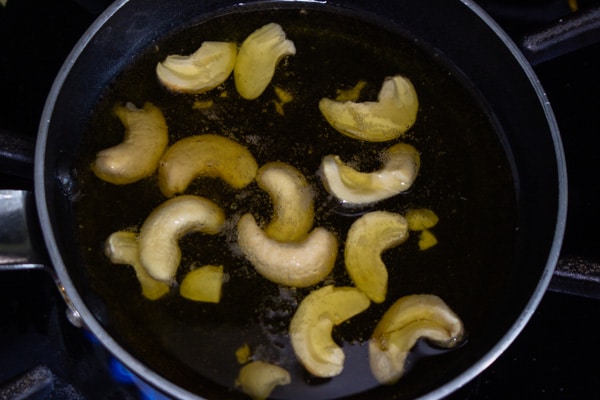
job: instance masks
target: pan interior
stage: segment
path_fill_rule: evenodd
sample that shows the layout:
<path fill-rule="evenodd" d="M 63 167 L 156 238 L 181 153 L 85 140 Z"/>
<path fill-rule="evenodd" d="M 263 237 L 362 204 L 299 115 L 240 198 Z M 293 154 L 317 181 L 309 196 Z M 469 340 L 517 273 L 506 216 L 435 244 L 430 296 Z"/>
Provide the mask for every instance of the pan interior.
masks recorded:
<path fill-rule="evenodd" d="M 82 269 L 73 273 L 78 285 L 92 289 L 83 298 L 107 331 L 134 356 L 176 385 L 209 398 L 229 390 L 236 397 L 234 383 L 240 367 L 234 351 L 247 343 L 257 358 L 284 366 L 292 375 L 292 383 L 274 390 L 276 398 L 326 398 L 348 396 L 369 391 L 367 397 L 375 395 L 408 398 L 426 393 L 464 371 L 498 340 L 498 326 L 507 322 L 495 320 L 515 259 L 516 196 L 509 153 L 496 119 L 471 83 L 445 58 L 401 32 L 385 30 L 364 20 L 317 10 L 282 10 L 223 15 L 169 35 L 138 56 L 101 93 L 80 144 L 76 162 L 77 194 L 73 199 L 74 222 Z M 205 133 L 223 134 L 245 144 L 261 166 L 270 161 L 287 161 L 301 170 L 315 189 L 316 225 L 334 231 L 342 244 L 350 224 L 361 214 L 377 209 L 403 213 L 412 208 L 430 208 L 441 218 L 433 231 L 440 243 L 427 251 L 418 250 L 416 233 L 404 244 L 383 254 L 390 274 L 389 294 L 384 304 L 372 304 L 367 311 L 334 330 L 334 338 L 346 350 L 346 365 L 340 377 L 326 380 L 311 378 L 295 360 L 286 331 L 298 302 L 312 290 L 280 287 L 259 276 L 236 248 L 234 223 L 218 236 L 188 235 L 180 241 L 183 257 L 177 279 L 199 264 L 222 264 L 228 277 L 220 304 L 203 304 L 180 298 L 176 288 L 158 301 L 144 299 L 132 269 L 111 263 L 103 253 L 103 243 L 112 232 L 125 229 L 137 230 L 152 210 L 166 200 L 159 191 L 155 176 L 127 186 L 115 186 L 96 179 L 89 167 L 98 151 L 121 142 L 124 129 L 113 113 L 115 105 L 130 102 L 140 107 L 148 100 L 163 110 L 169 128 L 170 144 L 183 137 Z M 385 77 L 402 73 L 414 83 L 421 104 L 416 124 L 401 140 L 413 145 L 421 152 L 421 170 L 413 187 L 407 192 L 369 207 L 351 208 L 340 205 L 326 194 L 317 172 L 323 155 L 334 154 L 357 163 L 363 170 L 376 170 L 380 151 L 396 142 L 370 143 L 353 140 L 334 131 L 321 116 L 317 104 L 322 97 L 335 97 L 337 90 L 351 88 L 360 81 L 368 82 L 361 94 L 361 101 L 375 99 Z M 204 95 L 173 94 L 157 83 L 154 66 L 170 54 L 190 54 L 206 40 L 242 42 L 251 32 L 269 22 L 278 22 L 295 45 L 298 53 L 280 64 L 269 87 L 258 100 L 241 100 L 231 77 L 220 87 Z M 462 318 L 469 336 L 466 344 L 453 352 L 424 357 L 431 349 L 423 345 L 409 360 L 410 371 L 395 387 L 379 387 L 369 373 L 366 343 L 377 321 L 388 307 L 403 295 L 428 292 L 440 296 Z M 213 179 L 195 180 L 186 193 L 208 197 L 224 209 L 230 222 L 250 211 L 264 223 L 272 213 L 269 197 L 253 184 L 236 191 Z M 332 277 L 325 282 L 351 286 L 340 253 Z M 294 100 L 285 106 L 283 115 L 276 112 L 274 86 L 287 90 Z M 212 100 L 211 108 L 194 109 L 194 102 Z"/>

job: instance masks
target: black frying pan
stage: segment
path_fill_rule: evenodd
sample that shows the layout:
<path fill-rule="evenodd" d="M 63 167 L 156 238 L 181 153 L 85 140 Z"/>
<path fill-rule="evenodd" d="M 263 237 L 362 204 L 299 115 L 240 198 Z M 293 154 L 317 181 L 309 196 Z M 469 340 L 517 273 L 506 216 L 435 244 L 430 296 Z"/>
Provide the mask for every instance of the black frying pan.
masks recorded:
<path fill-rule="evenodd" d="M 413 190 L 381 206 L 398 213 L 417 206 L 435 209 L 442 219 L 436 231 L 441 243 L 425 254 L 409 248 L 409 244 L 385 255 L 387 265 L 398 264 L 391 275 L 390 300 L 335 331 L 337 341 L 363 341 L 389 303 L 402 295 L 423 292 L 438 294 L 463 318 L 469 338 L 460 349 L 429 357 L 419 357 L 435 350 L 425 344 L 418 347 L 409 373 L 394 387 L 374 386 L 364 365 L 364 347 L 356 346 L 341 377 L 325 381 L 312 379 L 299 367 L 291 367 L 294 383 L 273 393 L 284 398 L 326 398 L 344 396 L 388 398 L 441 397 L 455 390 L 485 368 L 507 347 L 529 319 L 549 281 L 559 251 L 566 215 L 566 174 L 560 141 L 552 113 L 532 70 L 513 44 L 479 8 L 466 2 L 347 1 L 342 4 L 303 2 L 250 2 L 238 6 L 226 2 L 134 1 L 115 3 L 94 24 L 72 52 L 56 80 L 45 107 L 37 143 L 35 166 L 35 198 L 44 235 L 53 265 L 67 296 L 89 330 L 135 373 L 171 396 L 216 398 L 243 396 L 230 389 L 237 367 L 231 353 L 243 341 L 263 347 L 265 357 L 285 357 L 287 348 L 285 331 L 293 302 L 282 299 L 280 287 L 261 281 L 243 261 L 232 256 L 231 274 L 222 308 L 187 302 L 174 295 L 153 303 L 143 299 L 130 270 L 109 263 L 101 252 L 102 241 L 113 231 L 139 225 L 152 208 L 163 201 L 151 178 L 127 188 L 100 183 L 88 170 L 95 151 L 119 141 L 119 128 L 109 113 L 115 102 L 151 100 L 165 110 L 173 139 L 206 130 L 224 129 L 230 121 L 188 116 L 190 97 L 170 95 L 152 77 L 154 64 L 172 52 L 191 52 L 204 40 L 240 40 L 266 22 L 280 22 L 299 50 L 285 67 L 292 74 L 277 74 L 272 83 L 292 88 L 305 105 L 290 109 L 285 122 L 276 122 L 262 111 L 271 105 L 267 94 L 253 104 L 234 97 L 222 107 L 223 116 L 243 110 L 240 140 L 246 140 L 260 164 L 279 158 L 297 162 L 318 189 L 319 181 L 314 176 L 320 152 L 368 155 L 379 149 L 336 136 L 327 136 L 327 127 L 310 106 L 310 100 L 330 95 L 340 86 L 350 86 L 359 78 L 373 82 L 364 94 L 373 98 L 383 77 L 397 72 L 409 76 L 419 92 L 421 108 L 418 121 L 406 138 L 422 152 L 422 170 Z M 338 206 L 323 194 L 318 200 L 325 210 L 319 223 L 331 226 L 341 238 L 357 211 Z M 182 241 L 187 268 L 193 260 L 194 237 Z M 246 209 L 268 217 L 269 209 L 248 202 Z M 333 273 L 337 283 L 349 284 L 340 264 Z M 264 309 L 280 314 L 280 320 L 266 319 Z M 304 148 L 312 144 L 315 156 L 307 156 Z M 292 297 L 299 299 L 309 291 L 300 289 Z M 262 147 L 248 140 L 259 135 Z M 217 200 L 231 203 L 231 196 L 223 195 Z M 286 139 L 274 136 L 285 129 Z M 201 184 L 189 190 L 203 191 Z M 242 20 L 232 14 L 244 12 Z"/>

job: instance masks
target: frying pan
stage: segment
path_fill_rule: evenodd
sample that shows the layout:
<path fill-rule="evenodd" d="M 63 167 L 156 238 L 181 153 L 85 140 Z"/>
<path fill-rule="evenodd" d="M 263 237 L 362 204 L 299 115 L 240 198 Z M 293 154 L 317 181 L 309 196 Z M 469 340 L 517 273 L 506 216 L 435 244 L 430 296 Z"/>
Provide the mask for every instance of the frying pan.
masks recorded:
<path fill-rule="evenodd" d="M 107 112 L 116 101 L 140 103 L 150 98 L 165 110 L 170 131 L 179 137 L 224 127 L 228 120 L 182 116 L 191 99 L 163 91 L 148 71 L 170 52 L 190 52 L 204 40 L 240 40 L 266 22 L 279 21 L 300 50 L 272 83 L 293 88 L 299 98 L 332 95 L 338 87 L 348 87 L 358 79 L 381 80 L 387 74 L 402 73 L 413 78 L 420 100 L 419 120 L 407 138 L 420 148 L 423 167 L 413 191 L 382 205 L 399 213 L 414 207 L 434 208 L 442 221 L 435 232 L 441 243 L 426 253 L 406 248 L 384 255 L 386 264 L 400 264 L 391 274 L 390 298 L 426 291 L 440 295 L 463 319 L 468 335 L 466 344 L 448 353 L 423 343 L 418 345 L 409 373 L 395 386 L 375 386 L 364 363 L 364 346 L 360 346 L 389 302 L 336 331 L 336 340 L 360 344 L 348 347 L 348 367 L 338 379 L 318 380 L 307 375 L 298 365 L 292 372 L 294 382 L 273 392 L 274 397 L 439 398 L 448 395 L 485 369 L 514 339 L 528 321 L 546 289 L 559 254 L 566 217 L 566 173 L 561 143 L 551 108 L 531 68 L 514 44 L 480 8 L 468 1 L 259 1 L 246 2 L 173 0 L 169 2 L 133 0 L 115 2 L 95 22 L 72 51 L 56 79 L 43 112 L 35 154 L 35 204 L 51 263 L 63 293 L 82 324 L 135 374 L 174 398 L 245 398 L 231 387 L 236 367 L 231 353 L 246 340 L 265 357 L 290 357 L 284 333 L 294 302 L 310 291 L 284 289 L 259 281 L 247 265 L 232 270 L 225 290 L 245 296 L 224 296 L 223 309 L 187 302 L 173 295 L 154 303 L 142 298 L 130 270 L 110 264 L 102 255 L 102 241 L 113 231 L 139 225 L 148 212 L 163 200 L 150 179 L 125 190 L 94 180 L 88 165 L 96 151 L 118 140 L 118 127 Z M 222 113 L 230 115 L 246 111 L 241 137 L 250 146 L 258 136 L 264 145 L 252 147 L 260 164 L 277 157 L 306 161 L 305 172 L 314 171 L 318 159 L 300 145 L 301 132 L 326 132 L 327 126 L 304 104 L 290 108 L 285 126 L 263 112 L 271 104 L 267 97 L 255 103 L 245 103 L 232 94 Z M 356 212 L 336 205 L 325 194 L 317 199 L 328 217 L 319 222 L 333 226 L 341 237 Z M 329 135 L 323 150 L 365 156 L 379 149 Z M 183 239 L 184 265 L 193 262 L 193 239 Z M 286 131 L 286 140 L 277 139 L 263 127 L 272 125 Z M 344 283 L 343 267 L 337 268 L 336 282 Z M 258 213 L 269 213 L 252 203 L 244 206 Z M 231 203 L 231 192 L 218 200 Z M 375 84 L 364 95 L 377 94 Z M 259 310 L 271 310 L 269 319 Z M 226 357 L 225 366 L 215 364 Z"/>

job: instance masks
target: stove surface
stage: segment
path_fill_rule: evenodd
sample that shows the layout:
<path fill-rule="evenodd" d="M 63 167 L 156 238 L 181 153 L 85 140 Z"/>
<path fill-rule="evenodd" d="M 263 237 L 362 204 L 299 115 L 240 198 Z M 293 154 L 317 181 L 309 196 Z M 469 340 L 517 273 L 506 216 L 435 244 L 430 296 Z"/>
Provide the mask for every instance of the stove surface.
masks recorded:
<path fill-rule="evenodd" d="M 600 186 L 594 168 L 597 162 L 597 137 L 600 132 L 597 95 L 600 91 L 600 37 L 598 43 L 534 67 L 553 107 L 559 125 L 567 159 L 569 190 L 568 224 L 559 268 L 540 306 L 522 333 L 501 357 L 473 381 L 452 395 L 450 399 L 494 399 L 517 398 L 555 399 L 589 398 L 597 395 L 597 368 L 590 368 L 600 357 L 595 327 L 600 319 L 600 229 Z M 118 375 L 119 365 L 86 332 L 71 325 L 65 315 L 65 306 L 48 274 L 41 270 L 0 273 L 0 399 L 13 399 L 23 381 L 36 382 L 35 390 L 22 399 L 128 399 L 161 398 L 158 393 L 142 394 L 125 371 Z M 0 5 L 0 129 L 19 133 L 26 140 L 34 140 L 44 102 L 55 75 L 75 42 L 106 5 L 106 1 L 55 0 L 47 3 L 27 0 L 8 0 L 6 7 Z M 574 4 L 583 7 L 596 2 L 556 1 L 482 1 L 478 1 L 514 38 L 570 13 Z M 31 180 L 0 171 L 0 188 L 31 188 Z"/>

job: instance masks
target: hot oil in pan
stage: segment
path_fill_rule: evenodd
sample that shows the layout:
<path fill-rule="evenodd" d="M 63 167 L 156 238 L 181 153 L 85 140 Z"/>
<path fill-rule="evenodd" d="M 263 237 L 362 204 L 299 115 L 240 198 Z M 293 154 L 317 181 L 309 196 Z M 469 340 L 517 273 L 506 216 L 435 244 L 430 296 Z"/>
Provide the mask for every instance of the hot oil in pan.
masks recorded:
<path fill-rule="evenodd" d="M 515 193 L 505 153 L 490 118 L 473 93 L 440 58 L 414 45 L 411 41 L 356 20 L 314 11 L 279 10 L 223 16 L 171 36 L 139 57 L 113 82 L 99 102 L 84 138 L 80 169 L 82 195 L 75 204 L 78 232 L 91 284 L 107 311 L 103 321 L 108 329 L 132 354 L 174 383 L 209 397 L 221 386 L 232 388 L 240 367 L 235 356 L 236 349 L 247 343 L 255 358 L 281 365 L 292 374 L 292 384 L 277 388 L 273 395 L 283 398 L 324 398 L 351 395 L 375 386 L 367 361 L 366 341 L 383 312 L 397 299 L 407 294 L 426 293 L 440 295 L 463 320 L 472 342 L 485 329 L 487 313 L 511 262 L 515 216 Z M 222 264 L 227 275 L 220 304 L 201 304 L 181 298 L 175 289 L 159 301 L 144 300 L 131 268 L 111 264 L 102 251 L 103 242 L 114 230 L 138 229 L 152 210 L 166 199 L 159 192 L 155 176 L 131 185 L 116 186 L 99 181 L 88 169 L 97 151 L 122 141 L 123 128 L 112 111 L 115 105 L 131 102 L 140 107 L 148 100 L 161 108 L 167 120 L 171 144 L 182 137 L 205 133 L 225 135 L 247 146 L 260 165 L 270 161 L 285 161 L 299 168 L 315 188 L 316 225 L 333 230 L 342 244 L 333 274 L 321 284 L 352 285 L 343 268 L 343 241 L 350 224 L 363 213 L 377 208 L 402 213 L 411 208 L 431 208 L 441 217 L 433 231 L 440 243 L 427 251 L 418 251 L 416 233 L 404 244 L 383 254 L 390 274 L 387 302 L 371 305 L 367 311 L 334 329 L 334 339 L 344 347 L 347 359 L 343 373 L 332 380 L 311 378 L 296 361 L 287 336 L 289 322 L 300 300 L 313 289 L 282 288 L 259 276 L 236 248 L 235 223 L 240 215 L 250 211 L 262 222 L 268 221 L 272 211 L 268 196 L 254 184 L 237 191 L 214 179 L 197 179 L 186 192 L 207 197 L 221 206 L 229 219 L 224 233 L 218 236 L 188 235 L 181 240 L 183 258 L 178 274 L 179 281 L 194 265 Z M 323 155 L 338 154 L 345 160 L 358 161 L 363 170 L 379 168 L 378 152 L 394 143 L 365 143 L 345 137 L 329 127 L 317 108 L 321 97 L 335 97 L 337 89 L 349 89 L 362 80 L 368 82 L 359 101 L 374 100 L 385 77 L 401 73 L 413 82 L 421 104 L 416 125 L 401 140 L 414 145 L 421 153 L 421 170 L 412 190 L 370 207 L 354 208 L 343 207 L 325 193 L 317 172 Z M 171 93 L 160 86 L 154 74 L 155 64 L 170 54 L 190 54 L 206 40 L 241 41 L 254 30 L 269 22 L 278 22 L 296 46 L 297 54 L 281 62 L 269 87 L 258 100 L 246 101 L 237 94 L 232 77 L 216 90 L 197 96 Z M 409 396 L 418 394 L 457 371 L 447 371 L 448 357 L 427 357 L 397 384 L 399 392 Z M 283 106 L 283 115 L 276 112 L 274 86 L 292 93 L 293 101 Z M 194 109 L 194 101 L 212 101 L 211 107 Z"/>

